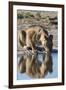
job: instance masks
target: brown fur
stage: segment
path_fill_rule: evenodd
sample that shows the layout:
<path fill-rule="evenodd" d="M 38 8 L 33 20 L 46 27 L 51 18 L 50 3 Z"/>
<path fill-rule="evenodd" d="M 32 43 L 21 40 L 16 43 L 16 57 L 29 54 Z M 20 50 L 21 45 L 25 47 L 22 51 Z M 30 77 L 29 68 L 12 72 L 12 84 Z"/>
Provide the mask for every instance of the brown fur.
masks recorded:
<path fill-rule="evenodd" d="M 26 73 L 31 77 L 35 77 L 36 73 L 36 56 L 34 55 L 29 55 L 31 56 L 27 56 L 26 65 Z"/>
<path fill-rule="evenodd" d="M 38 44 L 40 42 L 40 45 L 42 45 L 42 47 L 44 47 L 45 48 L 45 45 L 47 45 L 47 42 L 49 42 L 48 44 L 51 42 L 52 43 L 51 37 L 49 41 L 48 32 L 46 30 L 44 30 L 44 28 L 40 26 L 33 26 L 27 29 L 27 30 L 22 30 L 22 31 L 19 31 L 18 36 L 19 39 L 18 39 L 18 42 L 19 42 L 20 46 L 23 48 L 24 48 L 25 45 L 27 49 L 27 47 L 31 47 L 32 48 L 32 50 L 35 50 L 35 45 Z M 49 46 L 49 45 L 48 46 Z M 51 48 L 51 47 L 50 48 Z"/>
<path fill-rule="evenodd" d="M 53 70 L 53 66 L 52 57 L 50 52 L 47 52 L 45 55 L 44 61 L 43 61 L 41 66 L 40 69 L 40 74 L 41 72 L 40 76 L 41 78 L 46 76 L 48 73 L 49 71 L 51 73 Z"/>
<path fill-rule="evenodd" d="M 19 69 L 20 73 L 25 73 L 29 76 L 33 78 L 41 78 L 45 77 L 48 73 L 49 71 L 51 73 L 53 71 L 53 67 L 51 66 L 53 66 L 51 54 L 49 52 L 47 53 L 46 53 L 43 59 L 43 62 L 41 62 L 38 60 L 36 55 L 31 55 L 27 56 L 29 55 L 25 56 L 25 54 L 23 58 L 22 56 L 19 63 L 19 67 L 22 67 L 20 68 Z"/>
<path fill-rule="evenodd" d="M 18 64 L 18 70 L 20 73 L 24 73 L 26 70 L 26 60 L 25 56 L 21 56 L 21 57 Z"/>
<path fill-rule="evenodd" d="M 31 27 L 26 30 L 19 31 L 18 38 L 19 43 L 22 48 L 28 47 L 32 48 L 33 52 L 35 49 L 35 45 L 39 43 L 39 45 L 40 45 L 46 50 L 44 51 L 48 53 L 43 54 L 45 55 L 43 62 L 39 62 L 41 61 L 37 60 L 37 56 L 36 55 L 32 55 L 26 56 L 28 57 L 23 56 L 20 61 L 19 67 L 23 68 L 19 70 L 21 71 L 19 72 L 26 72 L 29 76 L 38 78 L 42 78 L 45 77 L 48 72 L 50 72 L 51 74 L 52 70 L 52 64 L 53 66 L 52 60 L 51 53 L 53 45 L 53 36 L 52 35 L 48 35 L 48 32 L 47 31 L 42 28 L 44 27 L 38 26 L 35 26 Z"/>

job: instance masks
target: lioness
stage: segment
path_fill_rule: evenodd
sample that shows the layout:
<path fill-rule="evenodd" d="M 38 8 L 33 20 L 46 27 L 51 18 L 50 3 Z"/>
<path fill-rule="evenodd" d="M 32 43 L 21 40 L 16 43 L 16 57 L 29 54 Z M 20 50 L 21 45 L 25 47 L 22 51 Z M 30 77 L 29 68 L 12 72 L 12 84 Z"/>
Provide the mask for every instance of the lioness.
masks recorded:
<path fill-rule="evenodd" d="M 21 31 L 18 31 L 18 41 L 21 48 L 28 48 L 29 49 L 35 50 L 36 49 L 36 45 L 41 45 L 45 49 L 45 47 L 47 45 L 47 42 L 49 42 L 49 45 L 48 46 L 50 49 L 52 49 L 51 45 L 52 46 L 52 35 L 49 36 L 47 31 L 41 26 L 34 25 L 30 27 L 27 30 L 21 30 Z M 50 46 L 50 47 L 49 46 Z"/>

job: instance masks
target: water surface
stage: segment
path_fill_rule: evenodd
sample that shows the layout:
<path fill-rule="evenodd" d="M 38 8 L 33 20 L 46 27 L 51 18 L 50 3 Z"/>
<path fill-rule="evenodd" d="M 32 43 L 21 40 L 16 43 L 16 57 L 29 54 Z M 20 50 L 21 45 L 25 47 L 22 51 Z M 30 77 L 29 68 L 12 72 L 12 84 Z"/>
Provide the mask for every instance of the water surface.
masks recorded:
<path fill-rule="evenodd" d="M 58 76 L 58 54 L 59 53 L 55 52 L 51 54 L 53 63 L 53 72 L 51 73 L 47 72 L 49 73 L 44 77 L 44 79 L 53 78 L 57 78 Z M 17 72 L 17 80 L 26 80 L 33 79 L 25 73 L 21 73 Z M 42 55 L 39 55 L 38 57 L 41 62 L 42 58 L 41 60 L 42 56 Z M 20 56 L 19 58 L 18 56 L 18 62 L 19 60 Z"/>

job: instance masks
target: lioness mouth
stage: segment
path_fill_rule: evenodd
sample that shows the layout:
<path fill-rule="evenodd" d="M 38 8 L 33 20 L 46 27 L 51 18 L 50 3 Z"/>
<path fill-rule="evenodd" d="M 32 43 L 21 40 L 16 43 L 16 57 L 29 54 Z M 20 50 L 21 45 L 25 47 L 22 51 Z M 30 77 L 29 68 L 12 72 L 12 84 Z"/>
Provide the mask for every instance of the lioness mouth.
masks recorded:
<path fill-rule="evenodd" d="M 32 48 L 31 47 L 27 47 L 27 50 L 32 50 Z"/>

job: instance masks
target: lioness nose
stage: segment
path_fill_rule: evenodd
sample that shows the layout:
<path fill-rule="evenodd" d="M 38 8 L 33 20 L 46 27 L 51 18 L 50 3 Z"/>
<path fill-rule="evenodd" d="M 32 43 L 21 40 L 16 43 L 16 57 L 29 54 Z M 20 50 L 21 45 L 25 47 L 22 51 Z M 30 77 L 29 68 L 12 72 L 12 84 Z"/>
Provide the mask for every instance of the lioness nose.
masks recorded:
<path fill-rule="evenodd" d="M 32 50 L 32 48 L 31 47 L 27 47 L 27 50 Z"/>

